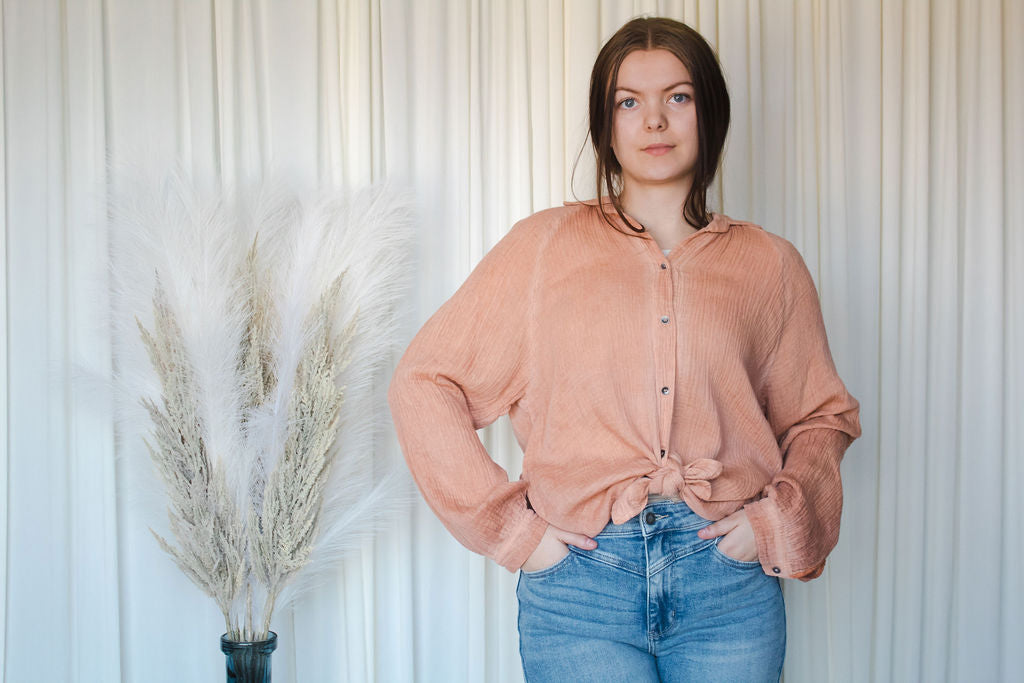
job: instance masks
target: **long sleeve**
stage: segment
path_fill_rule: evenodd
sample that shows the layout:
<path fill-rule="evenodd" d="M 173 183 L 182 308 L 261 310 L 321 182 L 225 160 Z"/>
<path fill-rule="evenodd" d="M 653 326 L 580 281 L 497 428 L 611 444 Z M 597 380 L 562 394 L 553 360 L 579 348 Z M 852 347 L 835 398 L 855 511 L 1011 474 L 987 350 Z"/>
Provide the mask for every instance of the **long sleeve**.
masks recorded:
<path fill-rule="evenodd" d="M 529 223 L 519 222 L 484 257 L 462 285 L 419 330 L 398 363 L 388 390 L 388 400 L 400 446 L 413 476 L 427 503 L 457 540 L 471 550 L 489 557 L 512 572 L 518 570 L 539 542 L 548 524 L 526 506 L 526 481 L 510 482 L 506 471 L 492 460 L 475 432 L 505 414 L 524 395 L 529 381 L 530 312 L 542 232 Z"/>
<path fill-rule="evenodd" d="M 764 385 L 765 412 L 778 441 L 784 465 L 764 491 L 764 497 L 744 506 L 757 540 L 760 558 L 766 574 L 809 580 L 820 575 L 827 556 L 838 540 L 842 501 L 840 462 L 850 443 L 860 435 L 859 404 L 846 389 L 836 371 L 827 341 L 818 295 L 812 278 L 800 254 L 788 241 L 778 239 L 782 259 L 783 317 L 779 338 L 767 366 Z"/>

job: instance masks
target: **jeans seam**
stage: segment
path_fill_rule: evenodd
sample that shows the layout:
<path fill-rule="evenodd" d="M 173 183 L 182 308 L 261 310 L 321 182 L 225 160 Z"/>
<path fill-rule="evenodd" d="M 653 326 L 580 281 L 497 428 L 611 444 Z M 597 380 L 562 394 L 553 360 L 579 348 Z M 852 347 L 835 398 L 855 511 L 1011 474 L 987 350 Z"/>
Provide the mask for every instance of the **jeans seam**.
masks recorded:
<path fill-rule="evenodd" d="M 526 664 L 527 660 L 523 647 L 523 636 L 520 621 L 521 621 L 522 605 L 518 606 L 517 625 L 517 629 L 520 659 L 523 667 L 524 683 L 529 683 L 530 677 L 526 670 L 527 666 Z M 518 595 L 523 576 L 521 571 L 516 584 L 517 604 L 518 604 Z"/>
<path fill-rule="evenodd" d="M 653 655 L 655 651 L 655 644 L 652 637 L 651 604 L 651 578 L 652 574 L 650 564 L 650 557 L 648 543 L 648 536 L 645 535 L 643 541 L 644 557 L 645 599 L 645 629 L 648 647 L 648 652 Z"/>
<path fill-rule="evenodd" d="M 586 551 L 570 550 L 575 553 L 580 557 L 585 557 L 595 562 L 598 562 L 606 565 L 638 576 L 642 576 L 643 572 L 636 569 L 631 565 L 624 563 L 614 561 L 607 556 L 595 553 L 592 551 Z"/>
<path fill-rule="evenodd" d="M 702 551 L 714 545 L 713 541 L 708 541 L 706 544 L 680 551 L 667 558 L 660 564 L 656 567 L 649 568 L 651 575 L 659 573 L 680 560 Z"/>

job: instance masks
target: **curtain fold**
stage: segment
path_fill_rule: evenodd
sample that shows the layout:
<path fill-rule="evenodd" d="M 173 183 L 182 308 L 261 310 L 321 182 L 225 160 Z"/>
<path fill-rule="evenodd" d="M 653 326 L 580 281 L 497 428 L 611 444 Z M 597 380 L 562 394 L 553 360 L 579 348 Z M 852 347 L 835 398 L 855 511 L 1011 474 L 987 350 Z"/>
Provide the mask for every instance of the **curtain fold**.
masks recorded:
<path fill-rule="evenodd" d="M 162 510 L 159 496 L 132 483 L 150 463 L 123 459 L 108 389 L 78 373 L 110 376 L 112 360 L 106 321 L 106 197 L 118 190 L 128 167 L 149 174 L 176 162 L 212 188 L 266 175 L 308 185 L 361 186 L 386 175 L 414 189 L 417 200 L 416 280 L 400 334 L 407 340 L 516 220 L 540 209 L 594 196 L 593 158 L 585 143 L 590 68 L 602 43 L 628 18 L 643 13 L 685 20 L 706 36 L 722 58 L 734 114 L 712 208 L 782 235 L 799 247 L 818 285 L 833 357 L 852 393 L 861 401 L 864 433 L 844 459 L 845 505 L 841 538 L 821 579 L 784 584 L 789 619 L 785 681 L 1010 680 L 1024 665 L 1022 472 L 1024 272 L 1024 4 L 1018 0 L 747 0 L 425 0 L 75 0 L 1 0 L 0 5 L 0 198 L 4 227 L 0 248 L 1 364 L 0 536 L 7 550 L 0 572 L 5 614 L 0 665 L 7 680 L 208 680 L 222 671 L 220 614 L 157 548 L 146 526 Z M 281 645 L 273 657 L 275 681 L 520 681 L 514 575 L 462 549 L 420 501 L 315 592 L 274 618 Z M 479 432 L 496 461 L 518 478 L 522 456 L 505 419 Z M 380 457 L 400 457 L 385 412 L 380 413 Z M 376 392 L 383 411 L 387 373 Z"/>
<path fill-rule="evenodd" d="M 4 181 L 0 185 L 0 216 L 4 217 L 4 230 L 0 235 L 0 294 L 5 304 L 0 309 L 0 328 L 5 332 L 0 337 L 0 384 L 6 389 L 0 396 L 0 415 L 9 416 L 9 388 L 8 309 L 9 292 L 7 283 L 9 278 L 8 266 L 7 205 L 8 172 L 6 135 L 0 135 L 0 178 Z M 8 511 L 9 503 L 8 488 L 10 464 L 10 452 L 9 417 L 0 421 L 0 547 L 9 548 L 8 538 L 9 518 Z M 7 619 L 8 551 L 0 559 L 0 596 L 5 606 L 5 618 L 0 620 L 0 639 L 7 644 Z M 5 74 L 7 69 L 5 27 L 5 12 L 0 4 L 0 74 Z M 6 105 L 0 108 L 0 130 L 7 131 Z M 0 79 L 0 101 L 6 103 L 6 76 Z M 0 672 L 6 669 L 6 647 L 0 649 Z"/>

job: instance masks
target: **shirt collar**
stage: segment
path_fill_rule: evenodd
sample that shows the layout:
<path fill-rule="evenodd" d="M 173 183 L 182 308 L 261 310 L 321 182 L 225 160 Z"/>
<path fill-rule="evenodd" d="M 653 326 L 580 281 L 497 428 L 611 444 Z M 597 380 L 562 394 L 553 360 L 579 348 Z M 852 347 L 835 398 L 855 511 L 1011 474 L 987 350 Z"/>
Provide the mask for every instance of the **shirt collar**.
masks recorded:
<path fill-rule="evenodd" d="M 712 212 L 712 221 L 706 226 L 702 230 L 710 232 L 726 232 L 734 221 L 727 216 Z M 589 199 L 581 201 L 564 201 L 563 206 L 579 205 L 598 206 L 598 199 Z M 600 205 L 604 212 L 615 214 L 615 209 L 609 197 L 603 196 Z M 627 213 L 623 212 L 626 217 L 632 222 L 639 225 L 639 221 L 633 218 Z"/>

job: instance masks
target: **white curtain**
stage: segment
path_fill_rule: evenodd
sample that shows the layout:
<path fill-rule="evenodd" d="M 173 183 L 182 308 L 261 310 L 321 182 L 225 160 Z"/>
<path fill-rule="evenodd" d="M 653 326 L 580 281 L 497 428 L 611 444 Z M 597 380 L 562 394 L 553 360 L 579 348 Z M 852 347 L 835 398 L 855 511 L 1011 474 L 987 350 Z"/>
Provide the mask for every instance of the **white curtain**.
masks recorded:
<path fill-rule="evenodd" d="M 734 217 L 753 220 L 795 242 L 817 279 L 836 366 L 861 404 L 864 436 L 851 447 L 843 466 L 846 500 L 841 539 L 821 579 L 784 585 L 790 622 L 785 681 L 1011 681 L 1024 667 L 1024 509 L 1022 360 L 1024 345 L 1024 3 L 1019 0 L 689 0 L 676 2 L 561 0 L 2 0 L 0 195 L 4 228 L 0 251 L 1 338 L 0 511 L 3 671 L 8 681 L 207 681 L 223 676 L 219 614 L 155 546 L 141 512 L 149 504 L 125 485 L 109 397 L 74 381 L 75 366 L 110 373 L 110 346 L 104 323 L 105 197 L 124 162 L 155 170 L 175 160 L 211 183 L 271 172 L 307 183 L 359 185 L 387 175 L 416 189 L 419 215 L 418 266 L 404 337 L 408 339 L 516 219 L 568 199 L 594 196 L 589 151 L 570 175 L 585 137 L 588 73 L 601 43 L 623 22 L 640 13 L 670 16 L 691 23 L 718 49 L 727 75 L 734 112 L 715 208 Z M 315 594 L 276 616 L 275 681 L 520 681 L 513 574 L 463 550 L 420 503 Z M 495 458 L 518 477 L 520 453 L 505 419 L 480 433 Z M 384 439 L 381 457 L 397 455 L 394 438 Z"/>

